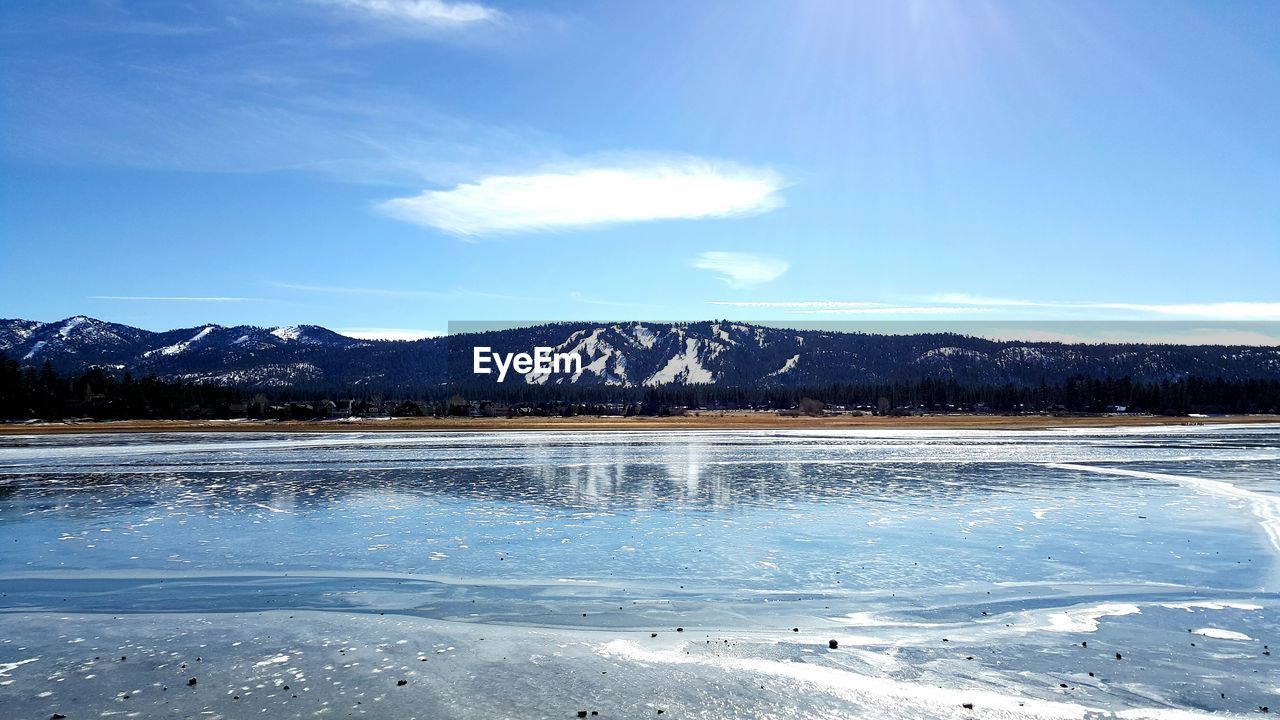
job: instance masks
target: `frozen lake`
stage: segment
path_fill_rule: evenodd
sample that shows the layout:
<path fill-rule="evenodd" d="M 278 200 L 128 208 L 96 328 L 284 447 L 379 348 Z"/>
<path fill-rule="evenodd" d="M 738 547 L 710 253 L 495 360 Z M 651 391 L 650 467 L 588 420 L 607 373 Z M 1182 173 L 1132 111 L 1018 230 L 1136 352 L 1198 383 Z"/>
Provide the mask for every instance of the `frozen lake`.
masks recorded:
<path fill-rule="evenodd" d="M 1088 717 L 1155 718 L 1280 710 L 1280 427 L 1034 431 L 953 431 L 99 435 L 0 438 L 0 717 L 177 717 L 571 718 L 586 710 L 603 718 Z"/>

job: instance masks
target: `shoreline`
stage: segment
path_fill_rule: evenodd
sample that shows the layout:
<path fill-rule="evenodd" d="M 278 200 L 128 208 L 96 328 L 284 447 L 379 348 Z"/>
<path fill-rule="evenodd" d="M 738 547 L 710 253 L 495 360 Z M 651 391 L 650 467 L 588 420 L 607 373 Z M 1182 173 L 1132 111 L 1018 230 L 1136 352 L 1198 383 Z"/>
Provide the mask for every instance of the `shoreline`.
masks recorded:
<path fill-rule="evenodd" d="M 1233 424 L 1280 424 L 1280 415 L 1251 415 L 1188 417 L 1108 415 L 1088 416 L 942 414 L 898 417 L 853 416 L 789 417 L 766 412 L 726 411 L 667 417 L 590 416 L 519 418 L 365 418 L 354 420 L 270 421 L 254 420 L 161 420 L 73 421 L 0 424 L 0 436 L 99 433 L 233 432 L 262 433 L 532 431 L 707 430 L 862 429 L 867 430 L 934 429 L 1011 430 L 1039 430 L 1059 428 L 1102 428 L 1156 426 L 1199 426 Z"/>

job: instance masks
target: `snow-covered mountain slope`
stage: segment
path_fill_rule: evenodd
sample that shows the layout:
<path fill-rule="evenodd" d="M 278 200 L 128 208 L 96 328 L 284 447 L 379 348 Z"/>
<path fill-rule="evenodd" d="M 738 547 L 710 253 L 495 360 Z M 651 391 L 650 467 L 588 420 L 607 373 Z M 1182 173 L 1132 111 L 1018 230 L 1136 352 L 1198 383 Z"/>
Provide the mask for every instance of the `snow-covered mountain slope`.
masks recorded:
<path fill-rule="evenodd" d="M 79 360 L 87 364 L 99 362 L 99 358 L 111 358 L 129 355 L 134 347 L 153 333 L 128 326 L 105 322 L 82 316 L 76 316 L 52 323 L 43 323 L 21 320 L 0 320 L 0 351 L 25 363 L 38 364 L 49 358 L 57 358 L 62 365 Z"/>
<path fill-rule="evenodd" d="M 470 380 L 471 347 L 484 344 L 499 352 L 526 352 L 537 346 L 550 346 L 557 352 L 579 352 L 584 370 L 576 375 L 527 376 L 522 380 L 533 384 L 592 384 L 639 387 L 708 384 L 727 386 L 822 386 L 838 383 L 881 383 L 932 378 L 967 383 L 1033 385 L 1043 381 L 1052 383 L 1077 375 L 1150 381 L 1197 375 L 1209 378 L 1280 378 L 1280 348 L 1264 347 L 999 342 L 953 334 L 887 335 L 794 330 L 738 323 L 708 321 L 691 323 L 564 323 L 493 332 L 474 337 L 461 337 L 449 346 L 451 380 Z"/>
<path fill-rule="evenodd" d="M 711 384 L 726 386 L 822 386 L 837 383 L 882 383 L 930 378 L 966 383 L 1032 385 L 1081 375 L 1151 381 L 1194 375 L 1231 380 L 1280 377 L 1280 347 L 996 342 L 954 334 L 880 335 L 787 329 L 727 322 L 659 323 L 562 323 L 415 341 L 358 340 L 312 325 L 276 328 L 207 326 L 155 332 L 78 316 L 50 323 L 0 319 L 0 353 L 30 368 L 48 362 L 61 372 L 78 372 L 93 366 L 144 376 L 254 388 L 284 387 L 326 389 L 349 387 L 388 389 L 422 388 L 446 383 L 485 384 L 494 378 L 471 374 L 472 346 L 487 345 L 497 352 L 524 353 L 541 346 L 582 357 L 582 370 L 572 375 L 509 376 L 510 383 L 630 387 Z"/>
<path fill-rule="evenodd" d="M 23 320 L 0 320 L 0 352 L 30 368 L 48 362 L 60 372 L 79 372 L 93 365 L 142 376 L 247 387 L 326 387 L 333 383 L 347 385 L 388 379 L 388 368 L 403 368 L 414 383 L 436 368 L 434 381 L 443 380 L 443 355 L 438 351 L 407 348 L 405 343 L 378 343 L 350 338 L 318 326 L 308 325 L 279 328 L 204 326 L 158 333 L 80 316 L 52 323 L 42 323 Z"/>

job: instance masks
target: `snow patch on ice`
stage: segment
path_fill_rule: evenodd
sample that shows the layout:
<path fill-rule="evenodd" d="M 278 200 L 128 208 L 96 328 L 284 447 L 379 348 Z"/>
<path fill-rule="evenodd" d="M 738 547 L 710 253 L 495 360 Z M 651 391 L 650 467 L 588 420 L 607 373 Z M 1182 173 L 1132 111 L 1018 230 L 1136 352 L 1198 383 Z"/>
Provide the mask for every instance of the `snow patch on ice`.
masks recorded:
<path fill-rule="evenodd" d="M 1022 697 L 974 688 L 943 688 L 884 677 L 865 675 L 815 662 L 776 661 L 757 658 L 687 654 L 683 648 L 671 650 L 648 650 L 631 641 L 619 639 L 604 644 L 596 650 L 602 656 L 659 666 L 702 665 L 729 672 L 743 673 L 752 676 L 767 676 L 803 683 L 810 688 L 849 701 L 866 710 L 869 717 L 897 715 L 906 707 L 918 709 L 919 715 L 956 716 L 961 703 L 971 703 L 996 717 L 1073 719 L 1089 717 L 1160 718 L 1212 718 L 1213 714 L 1169 710 L 1165 708 L 1137 708 L 1113 714 L 1103 709 L 1074 703 Z"/>
<path fill-rule="evenodd" d="M 38 661 L 38 657 L 7 663 L 0 663 L 0 677 L 8 677 L 9 673 L 23 665 Z"/>
<path fill-rule="evenodd" d="M 1188 601 L 1184 602 L 1163 604 L 1162 607 L 1170 609 L 1183 609 L 1190 612 L 1196 609 L 1219 610 L 1229 609 L 1250 610 L 1259 610 L 1263 609 L 1261 605 L 1251 603 L 1223 601 Z"/>
<path fill-rule="evenodd" d="M 1192 631 L 1196 634 L 1207 637 L 1218 639 L 1242 641 L 1248 641 L 1254 639 L 1249 636 L 1240 632 L 1217 628 L 1202 628 Z"/>
<path fill-rule="evenodd" d="M 1099 605 L 1080 608 L 1075 608 L 1053 613 L 1048 616 L 1049 624 L 1039 629 L 1055 632 L 1095 632 L 1098 628 L 1098 620 L 1103 617 L 1123 616 L 1142 613 L 1137 605 L 1125 603 L 1104 603 Z"/>
<path fill-rule="evenodd" d="M 265 659 L 254 664 L 254 667 L 264 667 L 272 665 L 289 663 L 290 655 L 279 655 L 277 656 Z"/>

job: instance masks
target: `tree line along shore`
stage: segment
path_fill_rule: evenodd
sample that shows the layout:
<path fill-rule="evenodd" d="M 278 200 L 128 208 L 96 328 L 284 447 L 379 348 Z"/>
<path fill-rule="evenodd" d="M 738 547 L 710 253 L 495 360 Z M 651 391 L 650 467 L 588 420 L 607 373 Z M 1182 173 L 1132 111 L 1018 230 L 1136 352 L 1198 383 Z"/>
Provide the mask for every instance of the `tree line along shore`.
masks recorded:
<path fill-rule="evenodd" d="M 70 419 L 99 421 L 188 420 L 322 421 L 385 418 L 401 420 L 462 418 L 541 421 L 570 418 L 685 418 L 705 425 L 712 418 L 745 416 L 766 424 L 765 416 L 854 420 L 863 416 L 883 419 L 946 416 L 1064 418 L 1075 416 L 1197 418 L 1201 416 L 1264 416 L 1280 414 L 1280 381 L 1265 379 L 1229 380 L 1189 376 L 1155 382 L 1136 382 L 1129 379 L 1076 377 L 1058 383 L 1029 386 L 960 383 L 932 378 L 882 383 L 841 383 L 823 387 L 726 387 L 714 385 L 674 385 L 644 388 L 609 386 L 437 386 L 389 399 L 351 387 L 302 392 L 288 388 L 250 389 L 118 375 L 96 367 L 76 375 L 61 375 L 46 363 L 41 369 L 25 368 L 7 357 L 0 364 L 0 420 L 61 422 Z"/>
<path fill-rule="evenodd" d="M 680 416 L 650 417 L 591 416 L 494 418 L 472 417 L 399 417 L 326 420 L 93 420 L 39 421 L 0 423 L 0 435 L 38 435 L 91 433 L 218 432 L 308 433 L 341 432 L 595 431 L 831 430 L 1038 430 L 1060 428 L 1088 428 L 1262 424 L 1280 424 L 1280 415 L 1260 415 L 1192 417 L 1138 415 L 1007 415 L 960 413 L 878 417 L 867 415 L 834 414 L 821 416 L 792 416 L 762 411 L 693 411 Z"/>

